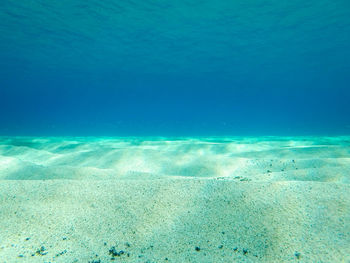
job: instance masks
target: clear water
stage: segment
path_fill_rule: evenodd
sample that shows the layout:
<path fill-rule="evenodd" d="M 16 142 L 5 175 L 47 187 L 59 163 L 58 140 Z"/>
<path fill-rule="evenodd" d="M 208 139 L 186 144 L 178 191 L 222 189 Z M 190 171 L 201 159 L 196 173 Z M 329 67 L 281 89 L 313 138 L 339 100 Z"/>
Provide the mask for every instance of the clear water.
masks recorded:
<path fill-rule="evenodd" d="M 212 0 L 144 1 L 87 0 L 83 1 L 50 0 L 0 0 L 0 262 L 179 262 L 217 263 L 221 262 L 350 262 L 350 24 L 350 0 L 312 0 L 308 1 L 260 0 L 216 1 Z"/>
<path fill-rule="evenodd" d="M 296 1 L 259 0 L 237 1 L 109 1 L 16 1 L 2 0 L 0 6 L 0 131 L 3 135 L 105 135 L 109 136 L 152 135 L 194 136 L 201 135 L 315 135 L 348 134 L 350 129 L 349 85 L 350 75 L 350 4 L 348 0 Z"/>

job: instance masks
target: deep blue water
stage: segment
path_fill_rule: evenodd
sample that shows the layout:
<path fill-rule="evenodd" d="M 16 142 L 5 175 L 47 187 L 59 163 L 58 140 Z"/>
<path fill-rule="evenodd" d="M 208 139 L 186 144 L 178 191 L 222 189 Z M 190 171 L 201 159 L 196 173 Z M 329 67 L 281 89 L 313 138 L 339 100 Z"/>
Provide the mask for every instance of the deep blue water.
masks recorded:
<path fill-rule="evenodd" d="M 350 0 L 312 0 L 308 1 L 254 0 L 224 1 L 200 0 L 158 1 L 154 0 L 134 1 L 89 0 L 85 1 L 57 0 L 16 1 L 2 0 L 0 4 L 0 134 L 11 135 L 225 135 L 249 135 L 350 134 Z"/>

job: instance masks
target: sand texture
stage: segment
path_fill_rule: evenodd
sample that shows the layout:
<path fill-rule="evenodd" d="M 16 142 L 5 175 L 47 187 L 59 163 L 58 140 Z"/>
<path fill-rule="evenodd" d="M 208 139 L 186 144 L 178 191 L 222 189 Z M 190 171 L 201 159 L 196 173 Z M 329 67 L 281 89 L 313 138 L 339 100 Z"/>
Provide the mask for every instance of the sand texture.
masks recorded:
<path fill-rule="evenodd" d="M 49 138 L 1 137 L 0 142 L 0 262 L 246 262 L 350 262 L 350 137 L 342 137 L 181 138 Z"/>

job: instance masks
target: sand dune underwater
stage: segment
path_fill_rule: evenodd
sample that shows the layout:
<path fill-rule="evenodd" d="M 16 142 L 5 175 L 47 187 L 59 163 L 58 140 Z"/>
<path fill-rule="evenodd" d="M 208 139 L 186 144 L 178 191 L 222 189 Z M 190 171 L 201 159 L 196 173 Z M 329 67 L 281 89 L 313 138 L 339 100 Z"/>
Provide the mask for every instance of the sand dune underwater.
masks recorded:
<path fill-rule="evenodd" d="M 92 137 L 0 137 L 0 262 L 232 262 L 350 262 L 350 137 L 221 137 L 199 138 L 160 138 L 138 137 L 130 138 Z"/>

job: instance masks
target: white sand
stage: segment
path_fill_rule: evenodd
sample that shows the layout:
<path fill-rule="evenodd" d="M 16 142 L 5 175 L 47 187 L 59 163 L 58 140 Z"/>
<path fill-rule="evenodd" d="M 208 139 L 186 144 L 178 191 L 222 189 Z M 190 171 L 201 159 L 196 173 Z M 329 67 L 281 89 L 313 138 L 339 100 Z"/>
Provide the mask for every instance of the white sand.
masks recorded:
<path fill-rule="evenodd" d="M 169 140 L 94 138 L 0 138 L 0 262 L 90 262 L 185 262 L 350 262 L 350 141 L 348 137 L 325 138 L 213 138 Z M 122 250 L 126 253 L 113 257 L 109 250 L 114 247 L 117 253 Z"/>

